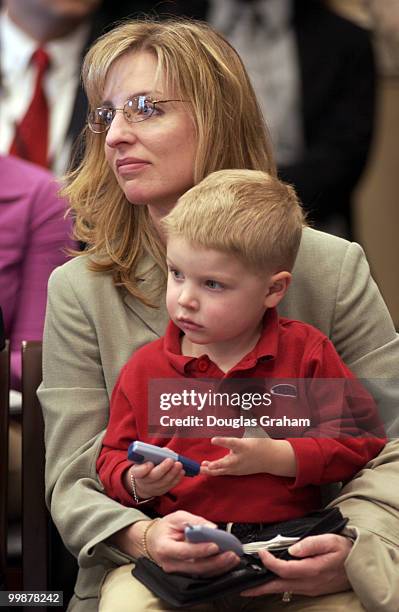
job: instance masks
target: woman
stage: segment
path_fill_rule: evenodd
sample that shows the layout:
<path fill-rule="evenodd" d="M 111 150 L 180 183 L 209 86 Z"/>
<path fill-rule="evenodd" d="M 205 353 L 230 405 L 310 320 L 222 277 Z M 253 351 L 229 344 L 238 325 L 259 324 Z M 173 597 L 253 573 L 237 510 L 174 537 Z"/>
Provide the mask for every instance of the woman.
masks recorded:
<path fill-rule="evenodd" d="M 54 272 L 50 282 L 45 341 L 43 384 L 40 393 L 46 424 L 48 504 L 63 539 L 79 559 L 80 571 L 70 610 L 97 610 L 97 596 L 106 571 L 122 565 L 106 578 L 101 590 L 101 610 L 121 610 L 135 598 L 135 610 L 167 609 L 130 576 L 132 558 L 148 552 L 166 571 L 187 571 L 188 559 L 191 574 L 212 575 L 232 569 L 238 559 L 228 553 L 216 554 L 213 545 L 188 544 L 181 540 L 185 522 L 205 522 L 207 517 L 194 517 L 181 510 L 152 524 L 141 510 L 123 507 L 103 495 L 94 469 L 108 415 L 109 400 L 118 372 L 133 350 L 163 334 L 167 320 L 163 299 L 166 274 L 163 243 L 158 230 L 160 220 L 174 205 L 179 196 L 211 171 L 222 168 L 255 168 L 275 173 L 269 142 L 257 102 L 241 61 L 229 44 L 207 26 L 184 21 L 156 22 L 149 21 L 125 23 L 98 40 L 88 54 L 82 72 L 92 111 L 85 156 L 80 167 L 71 176 L 66 191 L 75 212 L 77 237 L 89 244 L 87 252 Z M 330 336 L 344 360 L 360 376 L 394 375 L 398 368 L 398 342 L 388 312 L 370 276 L 361 248 L 339 239 L 306 228 L 295 271 L 296 280 L 280 313 L 312 323 Z M 342 513 L 355 517 L 348 532 L 356 542 L 342 536 L 320 536 L 304 542 L 296 555 L 312 558 L 285 565 L 264 554 L 264 563 L 282 576 L 253 594 L 280 593 L 266 599 L 268 606 L 281 606 L 281 592 L 294 593 L 300 607 L 319 601 L 318 610 L 363 609 L 349 585 L 348 577 L 366 605 L 374 605 L 364 569 L 357 566 L 372 554 L 388 564 L 392 579 L 395 568 L 390 556 L 398 542 L 385 542 L 387 531 L 396 532 L 397 511 L 385 512 L 383 503 L 399 506 L 392 493 L 386 497 L 385 469 L 399 481 L 399 473 L 383 463 L 397 459 L 396 445 L 391 444 L 358 481 L 362 496 L 378 499 L 378 505 L 356 499 L 356 481 L 340 496 Z M 134 592 L 115 603 L 120 583 L 134 585 Z M 384 601 L 396 605 L 394 586 L 384 588 Z M 266 606 L 264 597 L 251 599 L 251 610 Z M 373 571 L 373 584 L 386 578 Z M 367 529 L 372 516 L 374 536 Z M 303 596 L 323 595 L 315 601 Z M 370 538 L 375 540 L 374 551 L 370 547 Z"/>

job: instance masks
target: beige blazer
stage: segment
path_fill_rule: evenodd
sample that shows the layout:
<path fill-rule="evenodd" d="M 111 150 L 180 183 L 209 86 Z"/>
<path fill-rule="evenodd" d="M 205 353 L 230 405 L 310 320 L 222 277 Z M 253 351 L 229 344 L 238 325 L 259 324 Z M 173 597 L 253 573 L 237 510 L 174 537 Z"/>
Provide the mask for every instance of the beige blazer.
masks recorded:
<path fill-rule="evenodd" d="M 69 609 L 87 611 L 97 609 L 97 595 L 106 570 L 132 560 L 104 542 L 110 535 L 144 516 L 139 510 L 122 506 L 106 497 L 96 474 L 96 460 L 108 418 L 110 396 L 119 371 L 134 350 L 162 335 L 168 320 L 164 304 L 158 309 L 147 308 L 120 289 L 115 288 L 110 275 L 87 270 L 87 256 L 80 256 L 57 269 L 50 278 L 44 345 L 44 378 L 39 393 L 45 419 L 47 456 L 46 467 L 47 500 L 54 520 L 67 546 L 78 559 L 80 567 L 75 596 Z M 330 337 L 344 361 L 361 377 L 385 378 L 384 393 L 399 396 L 399 390 L 392 390 L 388 379 L 399 379 L 399 341 L 387 310 L 376 285 L 372 279 L 362 249 L 356 244 L 306 228 L 294 272 L 294 279 L 280 310 L 282 315 L 312 323 Z M 398 612 L 399 589 L 399 450 L 397 443 L 391 442 L 342 492 L 337 502 L 358 536 L 346 563 L 349 580 L 368 611 Z M 144 261 L 140 273 L 143 289 L 152 286 L 158 274 Z"/>

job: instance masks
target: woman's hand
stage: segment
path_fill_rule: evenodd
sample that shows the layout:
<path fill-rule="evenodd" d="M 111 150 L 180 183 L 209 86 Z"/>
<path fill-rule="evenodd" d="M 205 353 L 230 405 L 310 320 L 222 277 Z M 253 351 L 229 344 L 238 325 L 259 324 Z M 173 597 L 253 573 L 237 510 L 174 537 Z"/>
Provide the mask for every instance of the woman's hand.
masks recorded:
<path fill-rule="evenodd" d="M 213 523 L 203 518 L 184 511 L 177 511 L 157 520 L 148 530 L 146 538 L 147 550 L 156 563 L 166 572 L 179 572 L 187 574 L 206 576 L 211 576 L 225 573 L 239 563 L 239 557 L 231 552 L 220 553 L 218 546 L 214 543 L 192 543 L 185 541 L 184 528 L 189 524 L 197 525 L 202 524 L 217 527 Z M 120 549 L 136 557 L 144 554 L 142 547 L 142 540 L 144 531 L 148 525 L 148 521 L 139 521 L 115 534 L 113 541 Z"/>
<path fill-rule="evenodd" d="M 351 588 L 344 569 L 344 563 L 353 545 L 352 541 L 345 537 L 333 534 L 324 534 L 317 536 L 311 536 L 290 547 L 289 551 L 292 555 L 302 559 L 287 561 L 278 559 L 266 551 L 260 551 L 259 554 L 265 567 L 277 574 L 278 578 L 262 585 L 242 592 L 241 596 L 252 596 L 288 592 L 309 596 L 315 596 L 343 591 Z"/>
<path fill-rule="evenodd" d="M 239 557 L 231 552 L 220 553 L 218 546 L 214 543 L 190 543 L 185 541 L 184 529 L 188 524 L 203 524 L 216 527 L 216 525 L 198 516 L 182 511 L 178 511 L 167 516 L 158 521 L 149 531 L 147 539 L 147 548 L 154 560 L 167 572 L 181 572 L 194 575 L 211 576 L 221 574 L 230 570 L 239 562 Z"/>
<path fill-rule="evenodd" d="M 123 474 L 124 484 L 127 491 L 131 492 L 130 474 L 134 475 L 137 494 L 141 499 L 146 499 L 164 494 L 177 485 L 185 475 L 182 464 L 171 459 L 166 459 L 156 466 L 150 462 L 146 462 L 142 464 L 134 464 Z"/>

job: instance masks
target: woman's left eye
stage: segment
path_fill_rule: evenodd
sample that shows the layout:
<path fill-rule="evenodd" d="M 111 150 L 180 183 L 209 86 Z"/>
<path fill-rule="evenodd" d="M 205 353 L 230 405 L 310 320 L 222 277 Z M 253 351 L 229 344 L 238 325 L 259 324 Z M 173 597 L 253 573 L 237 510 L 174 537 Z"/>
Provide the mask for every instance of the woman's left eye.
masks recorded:
<path fill-rule="evenodd" d="M 153 117 L 158 116 L 164 114 L 164 111 L 160 108 L 158 104 L 153 102 L 147 99 L 144 103 L 142 110 L 142 114 L 146 116 Z"/>
<path fill-rule="evenodd" d="M 220 290 L 224 288 L 223 284 L 217 281 L 209 279 L 205 283 L 206 286 L 210 289 L 216 290 Z"/>

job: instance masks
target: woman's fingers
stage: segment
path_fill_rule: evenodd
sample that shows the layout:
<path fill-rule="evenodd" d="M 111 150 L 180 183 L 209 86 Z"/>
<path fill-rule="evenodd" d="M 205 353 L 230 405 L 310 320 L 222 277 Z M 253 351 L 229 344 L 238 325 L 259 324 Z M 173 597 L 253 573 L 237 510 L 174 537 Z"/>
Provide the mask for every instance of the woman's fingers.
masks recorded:
<path fill-rule="evenodd" d="M 191 543 L 184 540 L 184 529 L 187 524 L 203 524 L 215 527 L 216 525 L 200 517 L 184 511 L 178 511 L 167 516 L 160 520 L 150 529 L 148 545 L 152 555 L 160 566 L 167 572 L 180 572 L 193 575 L 210 576 L 221 574 L 231 569 L 239 563 L 239 557 L 231 552 L 220 553 L 218 546 L 214 543 Z"/>
<path fill-rule="evenodd" d="M 353 542 L 344 536 L 333 534 L 322 534 L 324 535 L 310 536 L 291 546 L 289 550 L 290 554 L 296 557 L 314 557 L 334 554 L 339 558 L 346 559 L 352 547 Z"/>
<path fill-rule="evenodd" d="M 276 574 L 278 578 L 258 587 L 244 591 L 242 596 L 253 596 L 284 592 L 288 591 L 309 596 L 313 596 L 347 590 L 350 586 L 345 572 L 344 563 L 350 551 L 352 544 L 348 539 L 342 536 L 331 534 L 326 534 L 307 538 L 289 548 L 290 553 L 302 558 L 295 560 L 286 561 L 275 557 L 267 551 L 260 551 L 259 555 L 264 565 Z"/>
<path fill-rule="evenodd" d="M 162 568 L 167 572 L 179 572 L 194 575 L 200 575 L 204 577 L 210 577 L 225 573 L 234 567 L 239 563 L 239 557 L 231 552 L 227 552 L 218 554 L 218 549 L 216 546 L 216 553 L 213 548 L 206 549 L 206 556 L 201 555 L 199 549 L 191 552 L 196 555 L 184 559 L 168 558 L 161 562 Z M 193 546 L 199 547 L 199 544 L 193 544 Z M 213 550 L 211 554 L 209 552 Z"/>

